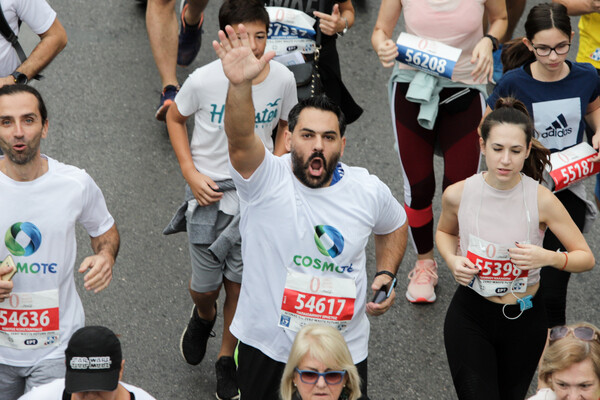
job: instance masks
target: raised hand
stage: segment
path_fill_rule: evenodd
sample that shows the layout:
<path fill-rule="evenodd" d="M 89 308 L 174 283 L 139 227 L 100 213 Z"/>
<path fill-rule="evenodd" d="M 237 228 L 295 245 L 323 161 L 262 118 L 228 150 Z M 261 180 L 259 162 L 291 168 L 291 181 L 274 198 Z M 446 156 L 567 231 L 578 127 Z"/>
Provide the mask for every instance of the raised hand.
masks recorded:
<path fill-rule="evenodd" d="M 226 33 L 221 30 L 218 34 L 220 42 L 213 41 L 213 47 L 218 57 L 221 59 L 224 72 L 232 85 L 238 85 L 251 82 L 255 78 L 263 71 L 270 60 L 275 56 L 275 52 L 271 51 L 266 53 L 259 59 L 253 54 L 246 30 L 243 24 L 239 24 L 237 34 L 231 25 L 225 26 Z"/>

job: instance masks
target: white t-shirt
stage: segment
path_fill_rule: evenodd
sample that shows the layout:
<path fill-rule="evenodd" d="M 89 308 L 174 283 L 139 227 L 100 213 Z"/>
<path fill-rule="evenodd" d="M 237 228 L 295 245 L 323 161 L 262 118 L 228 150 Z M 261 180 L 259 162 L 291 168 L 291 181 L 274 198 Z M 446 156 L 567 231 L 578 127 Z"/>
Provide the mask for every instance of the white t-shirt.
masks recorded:
<path fill-rule="evenodd" d="M 224 73 L 219 59 L 194 71 L 184 83 L 175 99 L 179 112 L 186 117 L 194 114 L 195 124 L 190 146 L 195 167 L 198 171 L 214 180 L 231 179 L 228 167 L 229 156 L 227 139 L 224 129 L 225 102 L 229 83 Z M 252 87 L 252 97 L 256 112 L 255 129 L 269 151 L 273 152 L 272 132 L 280 120 L 287 121 L 289 111 L 297 102 L 296 84 L 292 73 L 284 66 L 276 62 L 270 62 L 270 71 L 264 81 Z"/>
<path fill-rule="evenodd" d="M 45 0 L 0 0 L 0 4 L 5 17 L 8 23 L 15 35 L 19 36 L 19 28 L 18 21 L 19 19 L 26 23 L 33 32 L 39 35 L 45 33 L 55 21 L 56 13 Z M 10 43 L 0 34 L 0 76 L 5 77 L 12 73 L 21 63 L 16 52 Z"/>
<path fill-rule="evenodd" d="M 65 379 L 58 379 L 49 383 L 35 387 L 30 391 L 21 396 L 18 400 L 62 400 L 63 392 L 65 388 Z M 144 390 L 129 384 L 119 382 L 125 389 L 134 394 L 136 400 L 157 400 Z"/>
<path fill-rule="evenodd" d="M 365 247 L 372 233 L 383 235 L 390 233 L 402 226 L 406 220 L 406 214 L 385 184 L 365 169 L 343 165 L 344 176 L 333 186 L 316 189 L 307 188 L 293 175 L 290 154 L 278 158 L 266 152 L 264 161 L 248 180 L 244 179 L 231 167 L 231 173 L 236 185 L 240 199 L 241 217 L 240 225 L 244 271 L 241 292 L 235 316 L 230 328 L 231 332 L 244 343 L 258 349 L 269 357 L 280 362 L 286 363 L 295 335 L 292 331 L 279 327 L 282 298 L 288 270 L 319 277 L 331 277 L 354 280 L 356 287 L 356 298 L 353 317 L 348 325 L 344 335 L 355 363 L 363 361 L 368 354 L 369 322 L 365 313 L 368 292 L 370 297 L 370 280 L 367 276 Z M 334 240 L 317 240 L 316 231 L 324 226 L 337 235 Z M 328 251 L 334 257 L 322 255 Z"/>
<path fill-rule="evenodd" d="M 73 271 L 76 258 L 76 222 L 81 223 L 91 237 L 97 237 L 108 231 L 114 224 L 113 218 L 108 211 L 103 195 L 93 180 L 84 170 L 61 163 L 44 155 L 48 162 L 48 171 L 37 179 L 27 182 L 16 182 L 0 172 L 0 233 L 5 237 L 0 243 L 0 260 L 11 254 L 17 267 L 17 272 L 13 278 L 14 287 L 10 298 L 0 304 L 0 331 L 30 331 L 15 338 L 15 342 L 9 345 L 5 334 L 0 335 L 0 363 L 16 366 L 30 366 L 44 359 L 61 358 L 72 334 L 84 325 L 84 313 L 81 301 L 76 290 Z"/>

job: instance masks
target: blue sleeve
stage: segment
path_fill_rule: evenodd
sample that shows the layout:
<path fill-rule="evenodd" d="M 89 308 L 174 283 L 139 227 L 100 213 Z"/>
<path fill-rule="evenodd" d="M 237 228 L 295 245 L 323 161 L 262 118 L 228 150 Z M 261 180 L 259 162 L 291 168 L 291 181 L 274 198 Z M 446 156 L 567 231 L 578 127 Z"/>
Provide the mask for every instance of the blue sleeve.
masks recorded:
<path fill-rule="evenodd" d="M 490 109 L 494 110 L 494 106 L 499 97 L 498 91 L 498 87 L 496 85 L 496 88 L 494 90 L 487 99 L 486 102 Z"/>
<path fill-rule="evenodd" d="M 486 101 L 487 105 L 493 110 L 498 99 L 502 97 L 506 97 L 511 95 L 511 86 L 514 86 L 515 79 L 517 79 L 515 75 L 516 70 L 511 70 L 504 75 L 497 83 L 493 91 L 490 95 Z"/>

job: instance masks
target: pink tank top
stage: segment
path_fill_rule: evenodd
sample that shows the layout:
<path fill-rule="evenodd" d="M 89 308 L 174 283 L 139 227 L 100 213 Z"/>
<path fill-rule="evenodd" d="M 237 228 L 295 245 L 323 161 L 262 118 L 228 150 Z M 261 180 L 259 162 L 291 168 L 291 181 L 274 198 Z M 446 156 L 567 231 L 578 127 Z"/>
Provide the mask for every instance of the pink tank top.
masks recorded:
<path fill-rule="evenodd" d="M 461 256 L 467 256 L 467 249 L 470 235 L 474 235 L 488 242 L 504 244 L 509 244 L 528 241 L 532 244 L 542 246 L 545 232 L 539 229 L 539 220 L 537 196 L 538 182 L 527 176 L 522 174 L 520 183 L 508 190 L 495 189 L 485 181 L 483 172 L 468 178 L 465 183 L 458 212 L 458 216 Z M 540 269 L 529 270 L 527 281 L 528 287 L 540 281 Z"/>
<path fill-rule="evenodd" d="M 471 84 L 475 83 L 470 74 L 477 64 L 471 64 L 470 61 L 474 47 L 483 38 L 483 30 L 482 23 L 485 0 L 402 0 L 402 4 L 407 33 L 426 39 L 435 40 L 456 48 L 463 49 L 457 62 L 451 80 Z M 399 69 L 411 69 L 413 68 L 399 62 Z"/>

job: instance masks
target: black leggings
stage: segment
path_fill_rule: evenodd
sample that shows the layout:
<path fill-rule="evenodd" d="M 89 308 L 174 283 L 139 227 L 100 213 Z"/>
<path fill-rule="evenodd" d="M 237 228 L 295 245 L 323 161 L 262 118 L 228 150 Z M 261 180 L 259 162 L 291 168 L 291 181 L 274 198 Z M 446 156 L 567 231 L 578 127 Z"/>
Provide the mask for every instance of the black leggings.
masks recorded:
<path fill-rule="evenodd" d="M 571 273 L 547 266 L 541 269 L 541 287 L 543 291 L 543 297 L 547 313 L 548 323 L 547 327 L 551 328 L 555 326 L 566 324 L 566 306 L 567 288 Z M 585 222 L 586 206 L 584 202 L 569 190 L 564 190 L 555 194 L 563 204 L 580 231 L 582 231 Z M 548 250 L 557 251 L 557 250 L 564 251 L 564 247 L 555 235 L 548 228 L 543 243 L 543 247 Z"/>
<path fill-rule="evenodd" d="M 547 334 L 544 304 L 539 295 L 534 296 L 533 307 L 514 320 L 506 319 L 502 312 L 502 305 L 488 301 L 470 288 L 459 286 L 447 311 L 444 327 L 444 341 L 450 369 L 457 395 L 460 400 L 524 400 L 544 347 Z M 505 308 L 507 316 L 516 317 L 519 313 L 519 305 L 510 305 Z"/>

